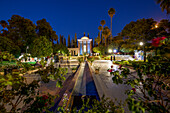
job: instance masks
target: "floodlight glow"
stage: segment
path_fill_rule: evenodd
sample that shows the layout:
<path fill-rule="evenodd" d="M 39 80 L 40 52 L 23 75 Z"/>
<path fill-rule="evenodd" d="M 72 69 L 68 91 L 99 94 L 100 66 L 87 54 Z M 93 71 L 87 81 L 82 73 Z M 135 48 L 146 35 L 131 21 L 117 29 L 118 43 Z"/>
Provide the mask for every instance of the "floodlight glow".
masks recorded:
<path fill-rule="evenodd" d="M 158 25 L 155 25 L 155 28 L 158 28 Z"/>
<path fill-rule="evenodd" d="M 143 44 L 143 42 L 140 42 L 141 47 Z"/>
<path fill-rule="evenodd" d="M 115 54 L 117 51 L 116 49 L 113 50 Z"/>
<path fill-rule="evenodd" d="M 107 51 L 110 53 L 113 51 L 110 49 Z"/>

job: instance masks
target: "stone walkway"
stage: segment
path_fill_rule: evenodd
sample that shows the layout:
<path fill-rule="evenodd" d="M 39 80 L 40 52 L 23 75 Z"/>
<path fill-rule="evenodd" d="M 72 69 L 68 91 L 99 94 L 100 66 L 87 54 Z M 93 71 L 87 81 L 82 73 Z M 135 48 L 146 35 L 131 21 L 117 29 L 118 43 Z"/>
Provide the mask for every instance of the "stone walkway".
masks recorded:
<path fill-rule="evenodd" d="M 104 95 L 109 98 L 113 100 L 118 99 L 116 100 L 124 102 L 127 97 L 127 96 L 128 95 L 124 94 L 126 90 L 131 89 L 131 86 L 122 84 L 116 85 L 118 84 L 113 83 L 112 76 L 113 78 L 113 75 L 109 75 L 111 74 L 106 70 L 108 69 L 113 65 L 113 70 L 114 69 L 120 71 L 118 72 L 122 72 L 117 68 L 120 66 L 116 65 L 111 64 L 113 63 L 111 61 L 107 60 L 97 60 L 95 61 L 94 61 L 91 67 L 92 75 L 94 79 L 97 90 L 100 98 Z M 94 72 L 94 68 L 96 65 L 100 66 L 100 69 L 99 74 L 95 74 Z M 128 106 L 124 107 L 125 111 L 126 112 L 130 112 L 127 107 Z M 131 70 L 129 71 L 134 72 L 134 70 Z"/>

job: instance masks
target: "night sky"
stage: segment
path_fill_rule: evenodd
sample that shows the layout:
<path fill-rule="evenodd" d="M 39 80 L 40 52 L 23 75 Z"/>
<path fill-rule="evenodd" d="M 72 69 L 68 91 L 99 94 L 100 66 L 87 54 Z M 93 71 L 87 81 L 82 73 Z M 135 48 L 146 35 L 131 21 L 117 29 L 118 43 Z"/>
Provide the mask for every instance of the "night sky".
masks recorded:
<path fill-rule="evenodd" d="M 155 0 L 0 0 L 0 20 L 6 20 L 10 19 L 12 15 L 19 15 L 25 18 L 27 18 L 36 23 L 36 21 L 41 19 L 44 18 L 48 21 L 58 36 L 61 34 L 67 39 L 67 38 L 70 33 L 71 38 L 74 37 L 75 33 L 77 33 L 78 38 L 81 38 L 85 31 L 86 35 L 89 33 L 91 38 L 97 37 L 98 31 L 99 33 L 98 26 L 100 26 L 100 22 L 101 20 L 105 20 L 106 22 L 106 26 L 110 27 L 110 18 L 108 15 L 108 10 L 111 8 L 115 8 L 116 12 L 116 13 L 113 18 L 113 36 L 116 36 L 118 32 L 119 33 L 120 33 L 124 26 L 132 21 L 136 21 L 137 19 L 146 18 L 152 18 L 159 22 L 162 19 L 170 19 L 170 15 L 166 15 L 166 12 L 162 12 L 160 7 L 159 4 L 156 4 Z M 1 30 L 3 28 L 1 27 L 0 27 Z"/>

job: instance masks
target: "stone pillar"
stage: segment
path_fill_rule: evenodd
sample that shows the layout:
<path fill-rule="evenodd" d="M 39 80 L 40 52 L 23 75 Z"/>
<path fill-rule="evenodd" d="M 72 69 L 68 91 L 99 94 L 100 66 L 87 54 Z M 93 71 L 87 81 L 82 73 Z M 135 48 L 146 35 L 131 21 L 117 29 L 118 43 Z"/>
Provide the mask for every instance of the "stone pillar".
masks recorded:
<path fill-rule="evenodd" d="M 92 40 L 90 43 L 90 53 L 92 53 Z"/>
<path fill-rule="evenodd" d="M 78 57 L 80 54 L 80 42 L 78 40 Z"/>
<path fill-rule="evenodd" d="M 88 42 L 86 40 L 86 53 L 88 53 Z"/>
<path fill-rule="evenodd" d="M 82 40 L 82 56 L 84 52 L 84 42 Z"/>
<path fill-rule="evenodd" d="M 82 41 L 80 41 L 80 55 L 84 54 L 83 53 L 82 48 Z"/>

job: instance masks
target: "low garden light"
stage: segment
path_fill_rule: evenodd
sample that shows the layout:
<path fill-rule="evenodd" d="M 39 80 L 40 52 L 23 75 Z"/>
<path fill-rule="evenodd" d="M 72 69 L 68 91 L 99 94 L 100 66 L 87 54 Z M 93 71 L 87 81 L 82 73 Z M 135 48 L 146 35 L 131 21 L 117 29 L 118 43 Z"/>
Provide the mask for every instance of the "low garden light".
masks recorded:
<path fill-rule="evenodd" d="M 115 53 L 118 51 L 115 49 L 112 51 Z"/>
<path fill-rule="evenodd" d="M 110 53 L 112 53 L 112 50 L 110 49 L 107 51 Z"/>
<path fill-rule="evenodd" d="M 142 46 L 143 46 L 143 42 L 138 43 Z"/>

